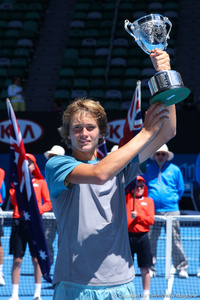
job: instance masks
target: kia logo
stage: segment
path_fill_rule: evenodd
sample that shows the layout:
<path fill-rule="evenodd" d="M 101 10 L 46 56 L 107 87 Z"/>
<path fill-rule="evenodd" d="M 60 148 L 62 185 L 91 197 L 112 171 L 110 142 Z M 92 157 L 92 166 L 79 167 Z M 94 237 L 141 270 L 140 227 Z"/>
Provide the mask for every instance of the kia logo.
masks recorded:
<path fill-rule="evenodd" d="M 109 133 L 109 134 L 106 138 L 106 140 L 115 144 L 118 144 L 120 140 L 123 136 L 123 130 L 125 122 L 125 119 L 120 119 L 116 120 L 108 122 L 109 128 L 110 128 Z"/>
<path fill-rule="evenodd" d="M 34 142 L 40 138 L 43 134 L 43 128 L 38 124 L 32 121 L 24 119 L 18 119 L 17 122 L 18 122 L 24 144 L 26 144 Z M 7 120 L 0 122 L 0 142 L 7 143 L 5 144 L 10 144 L 10 138 L 9 121 Z"/>

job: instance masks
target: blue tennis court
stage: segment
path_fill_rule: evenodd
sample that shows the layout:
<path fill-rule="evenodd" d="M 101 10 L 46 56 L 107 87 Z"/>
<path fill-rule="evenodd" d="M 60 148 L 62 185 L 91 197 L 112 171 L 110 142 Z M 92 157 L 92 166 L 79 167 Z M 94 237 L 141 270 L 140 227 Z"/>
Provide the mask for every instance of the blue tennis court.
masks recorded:
<path fill-rule="evenodd" d="M 29 250 L 28 245 L 26 251 L 26 252 L 22 262 L 20 279 L 19 286 L 19 299 L 33 299 L 34 291 L 34 271 Z M 4 251 L 4 264 L 3 269 L 4 277 L 6 284 L 5 286 L 0 286 L 0 300 L 7 299 L 11 296 L 12 290 L 12 283 L 11 272 L 12 266 L 13 256 L 9 254 L 9 241 L 11 230 L 11 226 L 3 226 L 4 233 L 4 237 L 1 238 Z M 43 279 L 42 280 L 42 286 L 41 295 L 43 300 L 47 300 L 52 299 L 53 291 L 52 285 Z M 54 251 L 54 263 L 51 268 L 50 274 L 53 279 L 53 274 L 57 252 L 57 235 L 53 243 Z M 10 221 L 7 225 L 11 225 Z"/>
<path fill-rule="evenodd" d="M 181 238 L 183 246 L 189 265 L 188 271 L 189 277 L 188 279 L 179 278 L 176 273 L 175 269 L 171 265 L 170 277 L 167 281 L 165 277 L 165 267 L 166 245 L 166 235 L 163 227 L 158 242 L 157 250 L 156 277 L 151 278 L 151 299 L 162 299 L 166 300 L 175 299 L 200 299 L 200 279 L 196 276 L 199 265 L 199 255 L 200 251 L 199 247 L 200 243 L 200 217 L 198 222 L 185 224 L 181 226 Z M 4 236 L 2 239 L 2 243 L 4 251 L 4 266 L 3 270 L 6 283 L 5 286 L 0 287 L 0 300 L 9 299 L 12 291 L 11 271 L 13 255 L 9 255 L 9 240 L 11 229 L 11 218 L 4 221 Z M 19 296 L 20 300 L 29 299 L 33 299 L 34 289 L 34 283 L 33 268 L 29 251 L 28 247 L 22 264 L 19 289 Z M 136 295 L 137 299 L 140 299 L 142 291 L 142 279 L 140 274 L 140 270 L 137 266 L 137 260 L 135 256 L 135 262 L 134 262 L 136 274 L 134 281 L 136 289 Z M 41 296 L 43 300 L 48 300 L 52 299 L 53 291 L 51 284 L 42 279 L 42 285 Z M 51 277 L 53 278 L 54 269 L 57 252 L 57 235 L 53 243 L 54 250 L 54 263 L 51 268 Z"/>
<path fill-rule="evenodd" d="M 190 226 L 181 227 L 181 238 L 185 254 L 187 258 L 189 264 L 188 271 L 189 276 L 187 279 L 183 278 L 179 278 L 173 265 L 171 265 L 170 276 L 168 280 L 165 277 L 165 257 L 166 237 L 164 229 L 162 228 L 161 234 L 158 242 L 157 249 L 156 277 L 151 278 L 151 289 L 150 287 L 151 298 L 162 299 L 193 299 L 200 299 L 200 278 L 196 277 L 199 266 L 200 244 L 200 228 L 198 223 L 197 226 L 191 226 L 191 223 Z M 134 263 L 136 274 L 134 281 L 136 287 L 136 291 L 139 297 L 142 292 L 142 279 L 140 275 L 140 270 L 137 266 L 136 258 Z"/>

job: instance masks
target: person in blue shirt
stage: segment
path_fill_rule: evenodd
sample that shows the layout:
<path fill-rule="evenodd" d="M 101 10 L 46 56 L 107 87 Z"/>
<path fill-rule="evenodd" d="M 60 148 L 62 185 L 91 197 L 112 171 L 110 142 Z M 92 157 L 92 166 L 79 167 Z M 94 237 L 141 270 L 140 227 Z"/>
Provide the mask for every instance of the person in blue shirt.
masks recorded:
<path fill-rule="evenodd" d="M 108 133 L 107 117 L 104 109 L 99 103 L 90 99 L 77 99 L 67 107 L 63 114 L 62 125 L 60 132 L 64 142 L 73 150 L 71 156 L 65 155 L 57 155 L 48 160 L 45 167 L 46 180 L 48 185 L 54 213 L 57 221 L 58 235 L 58 251 L 54 273 L 53 284 L 55 289 L 53 299 L 81 300 L 85 299 L 96 300 L 125 298 L 131 300 L 135 295 L 135 289 L 133 281 L 134 271 L 128 236 L 125 191 L 125 187 L 141 172 L 140 165 L 164 143 L 176 134 L 176 122 L 175 105 L 166 107 L 163 103 L 153 103 L 146 112 L 143 127 L 139 133 L 125 145 L 100 160 L 97 156 L 97 146 L 102 144 Z M 151 53 L 152 60 L 157 65 L 156 70 L 166 69 L 170 68 L 169 58 L 166 52 L 157 49 Z"/>
<path fill-rule="evenodd" d="M 148 190 L 148 196 L 154 200 L 155 208 L 155 214 L 163 216 L 176 216 L 180 215 L 179 206 L 179 202 L 184 192 L 184 182 L 182 174 L 180 168 L 174 164 L 170 162 L 173 159 L 174 155 L 168 148 L 166 144 L 161 147 L 150 157 L 153 161 L 153 162 L 147 165 L 147 170 L 143 177 L 146 181 L 146 183 Z M 180 225 L 179 221 L 173 221 L 172 230 L 172 256 L 173 264 L 177 271 L 178 276 L 181 278 L 188 278 L 187 267 L 188 269 L 188 262 L 185 256 L 183 248 L 181 241 L 180 230 Z M 155 224 L 151 227 L 150 232 L 150 237 L 153 260 L 153 265 L 150 272 L 152 277 L 156 276 L 155 263 L 156 265 L 157 243 L 161 230 L 162 226 L 162 222 L 155 222 Z"/>
<path fill-rule="evenodd" d="M 5 282 L 3 274 L 3 258 L 4 254 L 2 245 L 1 240 L 2 235 L 3 236 L 2 219 L 0 219 L 0 286 L 4 286 L 5 284 Z M 0 212 L 2 211 L 1 207 L 3 204 L 6 197 L 6 190 L 4 178 L 5 178 L 5 172 L 4 170 L 0 168 Z"/>

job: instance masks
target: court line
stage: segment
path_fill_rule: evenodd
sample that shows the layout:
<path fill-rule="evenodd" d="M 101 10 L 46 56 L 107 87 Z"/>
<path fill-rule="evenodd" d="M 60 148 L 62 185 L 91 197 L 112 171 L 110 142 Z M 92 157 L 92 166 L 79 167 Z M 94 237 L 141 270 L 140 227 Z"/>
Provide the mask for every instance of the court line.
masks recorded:
<path fill-rule="evenodd" d="M 170 278 L 168 279 L 167 290 L 165 291 L 165 295 L 164 300 L 170 300 L 170 293 L 171 295 L 174 279 L 174 275 L 176 271 L 176 270 L 173 265 L 171 265 L 170 272 Z"/>

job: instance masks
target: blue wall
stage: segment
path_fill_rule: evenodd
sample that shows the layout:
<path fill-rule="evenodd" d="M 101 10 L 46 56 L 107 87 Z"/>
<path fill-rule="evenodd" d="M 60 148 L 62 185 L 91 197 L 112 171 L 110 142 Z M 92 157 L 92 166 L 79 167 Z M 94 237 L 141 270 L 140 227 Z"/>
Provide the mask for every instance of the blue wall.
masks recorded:
<path fill-rule="evenodd" d="M 172 162 L 180 167 L 183 174 L 184 180 L 185 181 L 190 181 L 194 183 L 194 188 L 200 188 L 200 187 L 196 181 L 196 166 L 197 154 L 175 154 L 175 156 Z M 9 173 L 9 154 L 0 154 L 0 167 L 5 170 L 6 173 L 5 178 L 6 187 L 8 188 Z M 32 154 L 36 157 L 37 163 L 41 171 L 44 170 L 46 159 L 43 154 Z"/>

